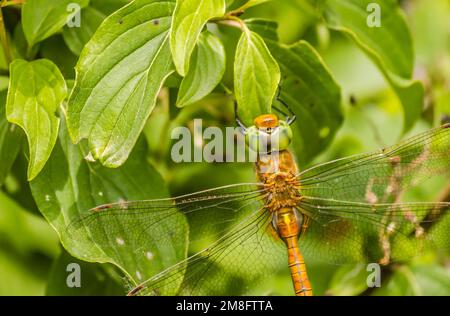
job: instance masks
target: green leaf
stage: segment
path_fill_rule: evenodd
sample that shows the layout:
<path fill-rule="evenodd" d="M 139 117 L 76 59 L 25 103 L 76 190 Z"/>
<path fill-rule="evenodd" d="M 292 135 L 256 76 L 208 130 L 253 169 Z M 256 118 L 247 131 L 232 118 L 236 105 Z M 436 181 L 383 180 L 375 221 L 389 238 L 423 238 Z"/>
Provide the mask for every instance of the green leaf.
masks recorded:
<path fill-rule="evenodd" d="M 177 106 L 182 107 L 195 102 L 201 99 L 211 93 L 215 87 L 219 84 L 225 71 L 225 50 L 220 40 L 215 36 L 208 32 L 203 32 L 200 36 L 196 50 L 192 57 L 192 64 L 187 74 L 183 79 L 178 93 Z"/>
<path fill-rule="evenodd" d="M 0 69 L 5 70 L 9 69 L 8 68 L 7 62 L 6 61 L 4 52 L 3 47 L 0 47 Z"/>
<path fill-rule="evenodd" d="M 86 43 L 88 42 L 96 30 L 102 22 L 106 17 L 103 13 L 89 6 L 81 10 L 81 23 L 80 27 L 69 27 L 66 25 L 63 30 L 63 37 L 67 45 L 72 52 L 76 55 L 80 55 L 81 52 Z"/>
<path fill-rule="evenodd" d="M 40 175 L 31 182 L 32 193 L 40 211 L 51 225 L 56 229 L 66 250 L 75 257 L 89 262 L 112 263 L 119 267 L 134 284 L 148 278 L 160 270 L 185 258 L 187 238 L 187 224 L 183 215 L 174 216 L 173 228 L 185 236 L 184 240 L 179 240 L 159 248 L 155 242 L 161 233 L 159 229 L 144 231 L 143 227 L 135 227 L 132 231 L 126 222 L 115 221 L 112 217 L 107 223 L 102 221 L 98 223 L 104 230 L 95 232 L 86 226 L 82 226 L 76 235 L 66 228 L 70 225 L 76 225 L 81 217 L 90 214 L 90 209 L 98 205 L 126 200 L 137 200 L 166 197 L 168 194 L 162 178 L 146 159 L 146 147 L 144 142 L 140 141 L 128 160 L 121 168 L 112 169 L 106 168 L 97 163 L 89 162 L 90 158 L 85 146 L 73 145 L 69 137 L 68 132 L 62 119 L 58 142 L 48 163 Z M 145 256 L 139 249 L 153 252 L 154 256 L 152 260 Z M 116 240 L 120 236 L 125 246 L 118 246 Z M 105 247 L 105 240 L 112 236 L 110 245 Z M 135 243 L 136 239 L 142 236 L 140 245 Z"/>
<path fill-rule="evenodd" d="M 178 0 L 173 17 L 170 39 L 170 46 L 175 66 L 177 71 L 181 76 L 185 76 L 188 71 L 189 67 L 190 58 L 202 30 L 208 20 L 218 17 L 223 16 L 225 12 L 225 0 Z"/>
<path fill-rule="evenodd" d="M 58 237 L 52 228 L 41 216 L 37 216 L 22 208 L 19 204 L 4 193 L 0 191 L 0 234 L 1 238 L 0 257 L 0 273 L 1 277 L 0 288 L 0 295 L 43 295 L 46 282 L 46 276 L 52 259 L 57 256 L 60 250 Z M 30 269 L 30 262 L 34 264 Z"/>
<path fill-rule="evenodd" d="M 398 267 L 393 271 L 393 275 L 389 278 L 387 283 L 374 291 L 374 295 L 416 296 L 448 296 L 450 292 L 450 277 L 447 270 L 438 264 L 434 263 L 435 264 L 419 264 L 410 266 L 404 265 Z"/>
<path fill-rule="evenodd" d="M 239 106 L 238 110 L 240 117 L 245 124 L 251 125 L 255 117 L 262 114 L 270 113 L 271 109 L 272 101 L 275 95 L 280 79 L 280 70 L 278 64 L 272 56 L 262 38 L 256 33 L 246 29 L 242 34 L 238 43 L 236 53 L 234 65 L 234 85 L 236 100 Z"/>
<path fill-rule="evenodd" d="M 104 13 L 105 15 L 109 15 L 131 2 L 133 0 L 90 0 L 90 6 Z"/>
<path fill-rule="evenodd" d="M 237 0 L 235 1 L 226 1 L 228 2 L 228 6 L 227 9 L 230 10 L 237 10 L 235 11 L 241 10 L 245 10 L 251 7 L 259 5 L 269 1 L 271 0 Z"/>
<path fill-rule="evenodd" d="M 403 107 L 404 114 L 403 133 L 407 132 L 413 127 L 415 122 L 419 119 L 422 113 L 424 104 L 424 97 L 425 95 L 423 83 L 420 81 L 415 81 L 403 80 L 395 78 L 389 78 L 389 81 L 396 93 Z"/>
<path fill-rule="evenodd" d="M 30 58 L 31 60 L 37 54 L 40 48 L 40 44 L 34 45 L 31 49 L 25 36 L 22 25 L 21 23 L 18 23 L 14 30 L 13 37 L 11 43 L 12 48 L 13 59 L 19 58 L 24 59 Z"/>
<path fill-rule="evenodd" d="M 414 45 L 418 64 L 425 65 L 432 71 L 436 70 L 435 67 L 439 67 L 440 72 L 443 70 L 437 63 L 443 56 L 448 55 L 450 44 L 450 38 L 447 27 L 450 16 L 450 2 L 440 0 L 436 1 L 418 1 L 413 4 L 409 19 L 413 22 L 411 26 L 414 37 Z M 434 36 L 429 36 L 431 32 Z M 448 69 L 447 74 L 448 77 Z"/>
<path fill-rule="evenodd" d="M 430 264 L 428 265 L 423 265 L 413 266 L 412 269 L 416 279 L 421 288 L 421 292 L 423 295 L 436 296 L 446 296 L 450 295 L 450 275 L 445 267 L 436 264 L 432 265 Z"/>
<path fill-rule="evenodd" d="M 40 54 L 42 57 L 50 60 L 57 65 L 63 75 L 67 79 L 75 79 L 75 66 L 79 57 L 72 53 L 65 43 L 62 35 L 58 34 L 49 38 L 45 40 L 40 43 Z"/>
<path fill-rule="evenodd" d="M 0 94 L 0 162 L 1 160 L 0 169 L 0 187 L 1 187 L 13 164 L 21 147 L 22 137 L 22 132 L 15 125 L 8 122 L 6 118 L 6 91 L 1 91 Z"/>
<path fill-rule="evenodd" d="M 78 5 L 80 9 L 88 5 L 89 0 L 60 0 L 56 1 L 52 0 L 27 0 L 22 7 L 22 24 L 25 35 L 30 47 L 58 32 L 74 14 L 78 13 L 74 5 Z"/>
<path fill-rule="evenodd" d="M 422 112 L 424 93 L 422 84 L 418 81 L 411 81 L 414 63 L 413 45 L 410 33 L 403 15 L 396 1 L 386 0 L 376 2 L 380 9 L 380 27 L 369 27 L 368 21 L 374 16 L 373 10 L 367 8 L 374 1 L 366 0 L 362 1 L 358 0 L 326 0 L 324 4 L 324 14 L 329 27 L 348 35 L 374 62 L 383 73 L 397 94 L 404 108 L 404 132 L 408 131 L 420 116 Z"/>
<path fill-rule="evenodd" d="M 355 265 L 346 265 L 338 268 L 334 274 L 330 282 L 329 288 L 326 292 L 326 295 L 337 296 L 355 296 L 360 294 L 367 289 L 367 278 L 369 274 L 366 270 L 366 266 L 362 264 L 357 264 Z"/>
<path fill-rule="evenodd" d="M 31 213 L 25 209 L 4 193 L 0 191 L 0 234 L 2 237 L 2 243 L 11 245 L 17 253 L 24 255 L 28 255 L 33 252 L 43 254 L 49 257 L 56 257 L 59 251 L 59 243 L 58 238 L 54 231 L 42 217 Z"/>
<path fill-rule="evenodd" d="M 0 282 L 0 296 L 35 296 L 44 295 L 46 280 L 44 276 L 45 272 L 39 271 L 41 273 L 36 273 L 36 270 L 43 270 L 39 262 L 39 256 L 32 258 L 24 256 L 19 256 L 8 248 L 3 246 L 0 249 L 0 274 L 2 277 L 2 282 Z M 33 268 L 30 267 L 30 262 L 33 262 Z M 38 259 L 35 261 L 31 261 L 34 259 Z"/>
<path fill-rule="evenodd" d="M 290 46 L 269 42 L 268 45 L 273 55 L 280 65 L 283 78 L 282 88 L 280 98 L 285 101 L 296 115 L 297 120 L 292 126 L 294 134 L 294 146 L 300 166 L 304 166 L 329 145 L 343 122 L 343 115 L 340 102 L 341 97 L 340 88 L 319 55 L 310 44 L 304 40 Z"/>
<path fill-rule="evenodd" d="M 79 260 L 71 256 L 64 250 L 59 257 L 55 261 L 49 275 L 46 291 L 46 296 L 98 296 L 105 295 L 109 296 L 114 295 L 124 295 L 125 291 L 120 281 L 113 278 L 110 275 L 103 267 L 97 264 L 89 263 Z M 74 266 L 78 268 L 81 274 L 80 277 L 80 287 L 69 287 L 67 284 L 67 280 L 70 276 L 73 270 L 71 270 Z"/>
<path fill-rule="evenodd" d="M 283 78 L 280 97 L 296 115 L 297 119 L 292 126 L 294 134 L 294 140 L 293 144 L 299 165 L 304 167 L 318 154 L 324 150 L 332 141 L 343 120 L 343 116 L 340 103 L 341 95 L 340 88 L 320 56 L 311 45 L 304 41 L 300 41 L 292 45 L 283 45 L 273 40 L 277 24 L 266 20 L 251 20 L 249 24 L 245 21 L 248 27 L 262 35 L 270 50 L 280 66 Z"/>
<path fill-rule="evenodd" d="M 84 138 L 88 138 L 90 150 L 94 158 L 99 160 L 108 167 L 118 167 L 127 159 L 143 128 L 147 119 L 154 107 L 159 90 L 165 80 L 173 71 L 169 45 L 169 31 L 172 13 L 175 5 L 173 1 L 137 0 L 124 7 L 106 19 L 83 49 L 76 68 L 76 82 L 68 103 L 68 128 L 73 140 L 77 142 Z"/>
<path fill-rule="evenodd" d="M 41 171 L 49 157 L 55 144 L 58 133 L 59 119 L 55 113 L 61 105 L 65 98 L 67 93 L 66 85 L 64 79 L 57 66 L 47 59 L 36 60 L 32 62 L 16 59 L 11 63 L 10 70 L 11 76 L 7 99 L 6 111 L 8 121 L 18 125 L 24 130 L 27 136 L 29 145 L 30 155 L 28 170 L 28 180 L 33 179 Z"/>
<path fill-rule="evenodd" d="M 253 19 L 248 19 L 244 20 L 245 23 L 248 28 L 254 32 L 258 33 L 264 40 L 278 41 L 277 29 L 278 25 L 277 22 L 270 20 L 258 18 L 251 18 Z"/>

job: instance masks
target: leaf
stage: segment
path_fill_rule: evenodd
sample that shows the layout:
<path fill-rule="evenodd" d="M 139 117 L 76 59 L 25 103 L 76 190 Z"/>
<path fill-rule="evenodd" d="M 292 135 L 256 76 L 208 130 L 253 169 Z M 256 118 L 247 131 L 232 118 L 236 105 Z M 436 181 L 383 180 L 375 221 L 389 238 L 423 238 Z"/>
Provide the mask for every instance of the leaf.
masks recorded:
<path fill-rule="evenodd" d="M 289 46 L 269 42 L 269 48 L 279 63 L 283 74 L 283 83 L 280 98 L 285 101 L 296 115 L 297 120 L 293 125 L 296 155 L 300 165 L 304 166 L 329 145 L 343 122 L 343 115 L 340 103 L 341 96 L 339 87 L 321 58 L 311 45 L 305 41 L 301 41 Z"/>
<path fill-rule="evenodd" d="M 242 11 L 254 6 L 256 6 L 264 3 L 269 1 L 271 0 L 237 0 L 235 1 L 227 1 L 228 3 L 228 7 L 227 5 L 228 10 L 234 10 L 238 11 L 242 10 Z"/>
<path fill-rule="evenodd" d="M 46 291 L 46 296 L 96 296 L 105 295 L 109 296 L 114 295 L 124 295 L 125 292 L 120 281 L 111 277 L 103 267 L 97 264 L 89 263 L 79 260 L 71 256 L 64 250 L 59 257 L 55 261 L 49 275 Z M 79 267 L 80 274 L 80 287 L 69 287 L 67 284 L 67 280 L 72 272 L 71 267 Z"/>
<path fill-rule="evenodd" d="M 0 69 L 5 70 L 9 69 L 8 68 L 7 62 L 6 61 L 3 47 L 0 47 Z"/>
<path fill-rule="evenodd" d="M 46 282 L 46 276 L 53 258 L 57 256 L 60 250 L 58 237 L 54 231 L 42 217 L 30 213 L 29 210 L 24 209 L 4 193 L 0 191 L 0 233 L 2 246 L 0 248 L 0 273 L 1 277 L 0 288 L 0 295 L 43 295 Z M 30 262 L 32 262 L 32 268 L 30 268 Z"/>
<path fill-rule="evenodd" d="M 278 41 L 277 28 L 278 26 L 277 22 L 269 20 L 258 18 L 251 18 L 253 19 L 248 19 L 244 20 L 245 23 L 248 28 L 254 32 L 258 33 L 263 39 L 267 40 Z"/>
<path fill-rule="evenodd" d="M 57 66 L 50 61 L 45 59 L 37 60 L 30 62 L 24 60 L 16 59 L 11 63 L 10 70 L 11 76 L 7 99 L 6 109 L 7 119 L 12 123 L 19 125 L 25 132 L 27 136 L 29 145 L 30 155 L 28 170 L 28 180 L 32 180 L 41 171 L 49 157 L 55 144 L 58 132 L 59 120 L 55 113 L 61 105 L 67 94 L 67 89 L 64 79 Z"/>
<path fill-rule="evenodd" d="M 420 82 L 411 80 L 414 63 L 414 57 L 412 40 L 408 27 L 396 1 L 389 0 L 379 1 L 375 4 L 380 7 L 381 27 L 369 27 L 368 20 L 372 11 L 369 6 L 374 1 L 366 0 L 362 1 L 358 0 L 326 0 L 324 4 L 324 15 L 329 27 L 348 35 L 374 62 L 383 73 L 395 91 L 401 102 L 404 110 L 404 133 L 409 130 L 420 116 L 422 111 L 424 94 L 423 86 Z"/>
<path fill-rule="evenodd" d="M 88 5 L 89 0 L 60 0 L 56 1 L 52 0 L 27 0 L 22 7 L 22 24 L 25 35 L 30 47 L 58 32 L 77 11 L 75 6 L 78 5 L 80 9 Z"/>
<path fill-rule="evenodd" d="M 63 75 L 66 79 L 75 79 L 75 71 L 74 69 L 78 59 L 76 55 L 72 53 L 65 43 L 62 35 L 58 34 L 49 38 L 45 40 L 40 43 L 40 55 L 44 58 L 51 60 L 60 70 Z"/>
<path fill-rule="evenodd" d="M 338 85 L 320 56 L 311 45 L 304 41 L 300 41 L 292 45 L 283 45 L 271 39 L 276 32 L 277 23 L 261 20 L 246 24 L 255 31 L 265 30 L 261 35 L 269 34 L 268 38 L 264 38 L 272 54 L 280 66 L 283 78 L 280 97 L 296 115 L 297 121 L 293 123 L 292 127 L 294 134 L 293 144 L 299 165 L 304 166 L 327 147 L 333 139 L 343 120 L 342 110 L 340 105 L 341 93 Z M 252 28 L 255 24 L 257 28 Z M 271 27 L 275 29 L 270 31 Z"/>
<path fill-rule="evenodd" d="M 81 52 L 84 46 L 90 39 L 96 30 L 102 22 L 106 17 L 103 13 L 89 6 L 81 10 L 81 23 L 80 27 L 69 27 L 66 25 L 63 30 L 63 36 L 64 40 L 71 51 L 76 55 L 80 55 Z"/>
<path fill-rule="evenodd" d="M 225 50 L 220 40 L 215 36 L 208 32 L 203 32 L 200 36 L 196 50 L 192 57 L 192 64 L 187 74 L 183 79 L 178 93 L 177 106 L 182 107 L 195 102 L 210 94 L 216 86 L 220 83 L 225 70 Z"/>
<path fill-rule="evenodd" d="M 234 79 L 236 100 L 239 106 L 238 111 L 241 119 L 245 124 L 250 125 L 255 117 L 262 114 L 270 113 L 272 101 L 277 89 L 280 78 L 280 70 L 278 64 L 272 56 L 262 38 L 256 33 L 246 29 L 242 34 L 238 43 L 236 53 L 234 65 Z"/>
<path fill-rule="evenodd" d="M 175 66 L 177 71 L 181 76 L 185 76 L 188 71 L 189 67 L 190 58 L 201 32 L 203 28 L 210 19 L 224 15 L 226 6 L 224 0 L 178 0 L 173 17 L 170 39 L 170 46 Z"/>
<path fill-rule="evenodd" d="M 0 288 L 0 295 L 43 295 L 46 282 L 46 276 L 53 258 L 57 256 L 60 249 L 58 237 L 54 231 L 42 217 L 30 213 L 30 211 L 22 208 L 19 204 L 4 193 L 0 191 L 0 233 L 2 246 L 0 248 L 0 273 L 1 277 Z M 31 269 L 30 262 L 34 263 Z"/>
<path fill-rule="evenodd" d="M 39 44 L 35 45 L 31 48 L 30 48 L 24 33 L 23 28 L 21 23 L 18 23 L 14 30 L 13 37 L 11 42 L 13 58 L 14 59 L 16 58 L 27 59 L 27 57 L 31 59 L 36 56 L 40 48 Z"/>
<path fill-rule="evenodd" d="M 31 192 L 29 184 L 27 180 L 27 176 L 28 156 L 26 152 L 26 146 L 22 146 L 24 145 L 25 136 L 23 139 L 21 146 L 21 149 L 12 167 L 8 176 L 5 180 L 2 190 L 7 193 L 9 197 L 19 204 L 22 208 L 32 213 L 36 214 L 40 213 L 33 198 Z M 24 134 L 20 128 L 16 127 L 24 135 Z"/>
<path fill-rule="evenodd" d="M 1 187 L 13 164 L 21 147 L 22 135 L 21 131 L 15 125 L 8 122 L 6 118 L 6 91 L 1 91 L 0 94 L 0 162 L 1 160 L 0 169 L 0 187 Z"/>
<path fill-rule="evenodd" d="M 90 6 L 104 13 L 105 15 L 109 15 L 131 2 L 133 0 L 90 0 Z"/>
<path fill-rule="evenodd" d="M 450 287 L 450 278 L 448 272 L 445 268 L 435 263 L 433 264 L 419 264 L 410 266 L 404 265 L 399 266 L 393 271 L 393 275 L 387 280 L 386 284 L 374 290 L 374 295 L 416 296 L 448 296 Z"/>
<path fill-rule="evenodd" d="M 450 18 L 450 3 L 447 1 L 416 1 L 409 12 L 411 21 L 413 21 L 412 28 L 412 32 L 414 35 L 414 43 L 416 55 L 417 56 L 416 60 L 419 64 L 428 66 L 431 71 L 435 69 L 437 61 L 448 51 L 448 47 L 450 47 L 450 38 L 448 35 L 447 25 Z M 434 36 L 429 36 L 431 31 Z"/>
<path fill-rule="evenodd" d="M 35 262 L 31 261 L 34 258 L 17 256 L 13 251 L 2 245 L 0 248 L 0 274 L 2 277 L 2 282 L 0 282 L 0 296 L 36 296 L 44 294 L 46 280 L 42 273 L 39 274 L 35 271 L 43 269 L 37 264 L 41 258 L 37 257 Z M 33 268 L 30 267 L 30 262 L 33 262 Z"/>
<path fill-rule="evenodd" d="M 50 257 L 56 257 L 59 251 L 59 243 L 58 238 L 54 231 L 42 217 L 31 213 L 18 204 L 17 202 L 9 197 L 4 193 L 0 191 L 0 234 L 2 237 L 2 243 L 11 245 L 17 253 L 25 256 L 35 252 Z"/>
<path fill-rule="evenodd" d="M 77 74 L 75 86 L 70 97 L 68 107 L 68 128 L 74 142 L 78 142 L 83 138 L 88 138 L 90 150 L 94 158 L 99 160 L 107 167 L 118 167 L 127 159 L 143 128 L 148 117 L 154 108 L 158 92 L 164 81 L 173 71 L 169 45 L 169 28 L 174 5 L 173 1 L 137 0 L 117 11 L 105 20 L 82 51 L 76 69 Z"/>
<path fill-rule="evenodd" d="M 432 296 L 448 296 L 450 293 L 450 276 L 446 268 L 437 264 L 432 265 L 430 264 L 428 265 L 421 265 L 413 266 L 412 270 L 415 275 L 418 284 L 420 285 L 422 294 Z"/>
<path fill-rule="evenodd" d="M 80 229 L 77 235 L 72 234 L 66 229 L 70 225 L 74 225 L 81 217 L 90 213 L 90 209 L 98 205 L 126 200 L 137 200 L 166 197 L 168 194 L 162 178 L 152 166 L 147 163 L 145 142 L 139 142 L 129 159 L 121 168 L 112 169 L 106 168 L 97 163 L 89 162 L 90 158 L 85 146 L 73 145 L 62 119 L 58 142 L 48 163 L 40 175 L 30 183 L 34 198 L 42 214 L 58 233 L 64 247 L 71 255 L 84 261 L 106 263 L 113 263 L 123 271 L 134 284 L 149 277 L 164 268 L 185 258 L 186 254 L 187 232 L 187 226 L 184 216 L 174 216 L 173 229 L 177 229 L 180 233 L 185 232 L 186 238 L 159 248 L 155 243 L 160 234 L 154 230 L 147 230 L 141 244 L 117 249 L 116 236 L 111 239 L 112 244 L 107 247 L 98 245 L 99 232 L 93 232 L 87 227 Z M 124 231 L 125 224 L 118 221 L 112 221 L 105 229 L 110 235 L 114 232 L 121 232 L 121 237 L 125 245 L 133 245 L 130 239 L 144 234 L 143 227 L 136 227 L 136 231 Z M 151 261 L 139 251 L 141 247 L 153 253 L 154 257 Z M 103 238 L 109 236 L 103 231 Z"/>
<path fill-rule="evenodd" d="M 367 278 L 369 273 L 366 270 L 366 266 L 362 264 L 357 264 L 355 265 L 347 265 L 339 267 L 333 276 L 330 282 L 329 288 L 326 293 L 326 295 L 337 296 L 355 296 L 360 294 L 367 289 Z"/>

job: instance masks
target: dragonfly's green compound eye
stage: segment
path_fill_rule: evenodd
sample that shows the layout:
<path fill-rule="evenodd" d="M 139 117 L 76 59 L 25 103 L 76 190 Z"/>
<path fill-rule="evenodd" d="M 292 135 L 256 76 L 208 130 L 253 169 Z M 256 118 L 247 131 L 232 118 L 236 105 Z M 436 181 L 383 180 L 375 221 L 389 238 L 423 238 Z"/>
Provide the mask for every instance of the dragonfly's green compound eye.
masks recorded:
<path fill-rule="evenodd" d="M 246 138 L 247 145 L 253 150 L 259 153 L 267 153 L 279 151 L 287 149 L 290 143 L 293 136 L 291 128 L 287 122 L 283 121 L 279 121 L 278 126 L 265 128 L 263 127 L 258 128 L 258 127 L 254 125 L 247 129 Z"/>

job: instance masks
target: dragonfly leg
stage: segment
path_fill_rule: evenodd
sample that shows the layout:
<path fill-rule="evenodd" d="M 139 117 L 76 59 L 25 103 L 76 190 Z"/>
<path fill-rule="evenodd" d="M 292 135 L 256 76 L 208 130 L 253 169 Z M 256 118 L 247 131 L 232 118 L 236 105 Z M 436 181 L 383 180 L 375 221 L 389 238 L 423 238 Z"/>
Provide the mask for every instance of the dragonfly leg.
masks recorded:
<path fill-rule="evenodd" d="M 291 116 L 286 116 L 286 122 L 290 125 L 296 120 L 296 116 L 289 106 L 285 101 L 281 99 L 280 94 L 281 96 L 281 86 L 279 83 L 278 88 L 276 99 L 278 101 L 285 106 L 288 111 L 289 111 Z"/>
<path fill-rule="evenodd" d="M 234 100 L 234 106 L 235 116 L 235 120 L 240 129 L 242 134 L 245 135 L 247 133 L 247 129 L 246 127 L 239 117 L 238 112 L 238 107 L 237 102 L 238 101 Z"/>

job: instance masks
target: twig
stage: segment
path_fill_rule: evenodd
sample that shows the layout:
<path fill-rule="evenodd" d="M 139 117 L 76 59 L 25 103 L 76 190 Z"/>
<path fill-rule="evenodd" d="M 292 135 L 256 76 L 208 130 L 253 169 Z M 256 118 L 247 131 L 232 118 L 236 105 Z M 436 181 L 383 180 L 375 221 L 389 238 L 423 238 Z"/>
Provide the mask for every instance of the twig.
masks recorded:
<path fill-rule="evenodd" d="M 8 67 L 12 60 L 11 53 L 8 41 L 8 38 L 5 26 L 3 15 L 2 8 L 7 1 L 3 0 L 2 1 L 0 9 L 0 39 L 4 54 L 7 65 L 8 65 Z"/>
<path fill-rule="evenodd" d="M 424 230 L 424 232 L 428 232 L 433 226 L 441 220 L 443 216 L 447 214 L 445 211 L 437 209 L 433 209 L 428 212 L 428 214 L 421 220 L 420 225 Z M 447 203 L 447 206 L 450 205 L 450 182 L 442 191 L 439 195 L 437 199 L 438 204 L 439 203 Z"/>
<path fill-rule="evenodd" d="M 393 262 L 386 265 L 381 265 L 381 271 L 382 281 L 385 286 L 388 283 L 392 276 L 394 271 L 398 268 L 398 263 Z M 443 212 L 437 214 L 432 212 L 426 215 L 420 224 L 424 231 L 429 231 L 433 224 L 437 223 L 438 221 L 437 217 L 444 215 Z M 439 195 L 437 202 L 444 203 L 450 201 L 450 183 Z M 360 295 L 364 296 L 368 296 L 372 294 L 376 288 L 368 288 Z M 434 220 L 430 221 L 431 217 Z M 412 232 L 411 235 L 415 235 Z"/>

